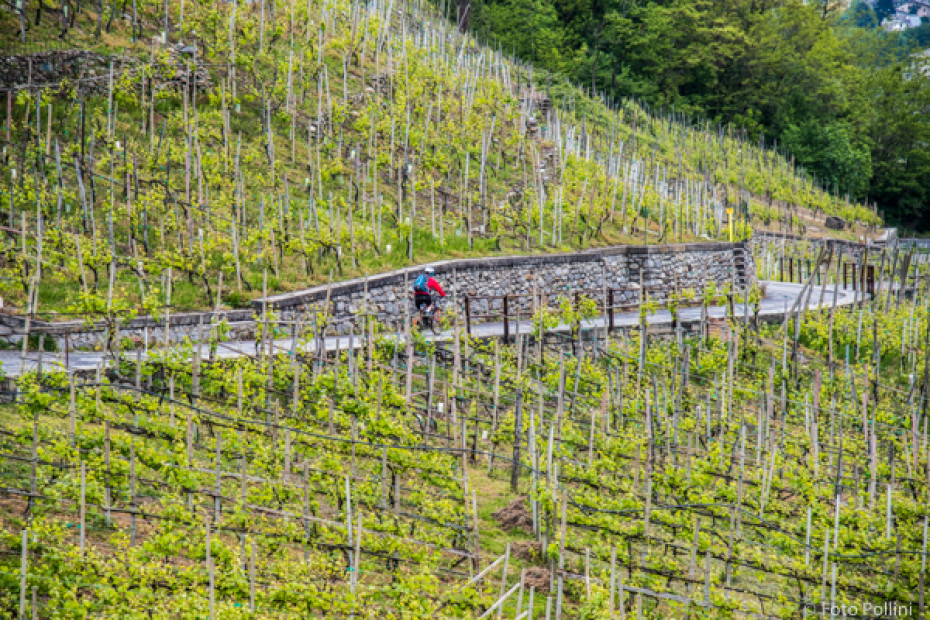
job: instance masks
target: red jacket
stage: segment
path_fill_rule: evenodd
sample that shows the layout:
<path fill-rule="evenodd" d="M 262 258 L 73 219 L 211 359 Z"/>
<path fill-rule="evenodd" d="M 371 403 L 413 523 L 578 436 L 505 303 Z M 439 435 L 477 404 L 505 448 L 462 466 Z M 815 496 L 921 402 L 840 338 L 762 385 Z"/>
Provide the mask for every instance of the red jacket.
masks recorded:
<path fill-rule="evenodd" d="M 446 295 L 441 287 L 437 281 L 433 277 L 429 277 L 427 281 L 427 289 L 437 292 L 441 297 L 445 297 Z M 430 293 L 426 292 L 415 291 L 415 295 L 427 295 Z"/>

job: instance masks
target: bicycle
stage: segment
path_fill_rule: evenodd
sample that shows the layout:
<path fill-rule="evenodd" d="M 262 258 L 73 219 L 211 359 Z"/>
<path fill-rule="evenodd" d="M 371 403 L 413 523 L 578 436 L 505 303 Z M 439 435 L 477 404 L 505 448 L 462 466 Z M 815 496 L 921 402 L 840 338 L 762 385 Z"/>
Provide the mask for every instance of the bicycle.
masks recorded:
<path fill-rule="evenodd" d="M 433 335 L 438 335 L 440 332 L 439 328 L 441 316 L 439 304 L 439 300 L 433 300 L 431 304 L 422 306 L 418 309 L 417 313 L 413 318 L 413 329 L 429 329 Z"/>

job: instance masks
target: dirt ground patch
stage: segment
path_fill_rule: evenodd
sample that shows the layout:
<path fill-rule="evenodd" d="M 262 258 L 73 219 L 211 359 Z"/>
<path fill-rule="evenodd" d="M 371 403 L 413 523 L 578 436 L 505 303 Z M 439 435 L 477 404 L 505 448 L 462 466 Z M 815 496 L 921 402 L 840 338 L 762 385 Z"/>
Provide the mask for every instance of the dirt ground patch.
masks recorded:
<path fill-rule="evenodd" d="M 525 498 L 517 498 L 505 507 L 493 513 L 493 516 L 503 529 L 522 529 L 529 533 L 533 532 L 533 523 L 532 516 L 526 507 Z"/>
<path fill-rule="evenodd" d="M 548 569 L 540 567 L 531 567 L 526 570 L 524 580 L 525 588 L 534 587 L 537 592 L 548 592 L 551 584 L 551 574 Z"/>
<path fill-rule="evenodd" d="M 19 523 L 26 513 L 28 505 L 28 500 L 19 496 L 8 497 L 0 498 L 0 522 L 5 530 L 11 530 L 14 523 Z"/>
<path fill-rule="evenodd" d="M 516 541 L 511 544 L 511 554 L 518 559 L 528 562 L 534 563 L 542 561 L 542 551 L 540 543 L 533 541 Z"/>

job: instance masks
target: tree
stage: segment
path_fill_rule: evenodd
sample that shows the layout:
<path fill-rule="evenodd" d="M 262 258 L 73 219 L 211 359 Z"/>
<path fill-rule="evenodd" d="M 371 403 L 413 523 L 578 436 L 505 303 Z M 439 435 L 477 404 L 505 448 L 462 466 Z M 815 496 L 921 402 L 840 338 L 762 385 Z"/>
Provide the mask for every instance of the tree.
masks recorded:
<path fill-rule="evenodd" d="M 922 217 L 925 177 L 919 178 L 930 138 L 924 139 L 922 153 L 913 136 L 924 135 L 928 106 L 920 107 L 924 91 L 906 82 L 906 71 L 885 72 L 896 65 L 909 66 L 913 52 L 930 46 L 930 24 L 902 33 L 889 33 L 878 27 L 882 20 L 895 13 L 894 0 L 879 0 L 873 9 L 866 0 L 855 0 L 848 10 L 840 13 L 837 0 L 523 0 L 483 0 L 473 22 L 476 28 L 501 40 L 504 49 L 615 97 L 632 97 L 650 104 L 732 125 L 753 140 L 763 134 L 785 146 L 805 168 L 839 192 L 878 200 L 893 218 L 906 217 L 930 226 L 930 215 Z"/>
<path fill-rule="evenodd" d="M 867 194 L 872 174 L 871 156 L 868 145 L 856 142 L 848 123 L 837 121 L 824 125 L 816 119 L 809 119 L 801 125 L 794 125 L 784 132 L 783 139 L 785 145 L 795 156 L 798 163 L 809 171 L 815 174 L 820 181 L 838 193 L 849 193 L 852 198 L 861 199 Z"/>
<path fill-rule="evenodd" d="M 873 114 L 867 131 L 872 144 L 872 156 L 874 175 L 870 196 L 884 211 L 890 222 L 905 224 L 918 230 L 930 228 L 930 211 L 926 208 L 930 200 L 930 127 L 930 80 L 919 76 L 909 77 L 903 66 L 895 66 L 876 72 L 868 87 L 873 94 L 870 106 Z"/>
<path fill-rule="evenodd" d="M 842 17 L 843 20 L 849 22 L 853 27 L 864 29 L 875 28 L 880 25 L 880 21 L 869 3 L 860 0 L 853 3 Z"/>
<path fill-rule="evenodd" d="M 918 27 L 909 29 L 901 33 L 901 38 L 905 40 L 905 44 L 912 48 L 919 49 L 925 49 L 930 46 L 930 22 L 924 21 Z"/>
<path fill-rule="evenodd" d="M 883 22 L 888 17 L 892 16 L 896 11 L 894 0 L 877 0 L 874 11 L 879 24 Z"/>
<path fill-rule="evenodd" d="M 562 69 L 562 58 L 564 51 L 564 29 L 552 4 L 544 0 L 505 0 L 504 2 L 483 6 L 480 16 L 476 16 L 477 25 L 480 29 L 492 32 L 502 43 L 505 51 L 512 51 L 518 56 L 534 62 L 537 66 L 556 71 Z"/>

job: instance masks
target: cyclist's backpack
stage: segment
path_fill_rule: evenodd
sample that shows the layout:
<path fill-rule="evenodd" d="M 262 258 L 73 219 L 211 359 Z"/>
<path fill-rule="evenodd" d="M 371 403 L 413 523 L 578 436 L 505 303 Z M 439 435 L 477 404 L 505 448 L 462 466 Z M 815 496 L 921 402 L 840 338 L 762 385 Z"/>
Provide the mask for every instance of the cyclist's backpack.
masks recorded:
<path fill-rule="evenodd" d="M 413 290 L 418 293 L 428 293 L 428 277 L 424 274 L 420 274 L 414 282 L 413 286 Z"/>

